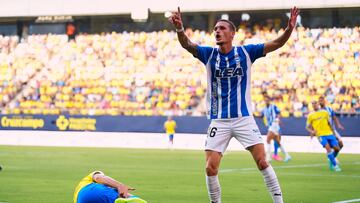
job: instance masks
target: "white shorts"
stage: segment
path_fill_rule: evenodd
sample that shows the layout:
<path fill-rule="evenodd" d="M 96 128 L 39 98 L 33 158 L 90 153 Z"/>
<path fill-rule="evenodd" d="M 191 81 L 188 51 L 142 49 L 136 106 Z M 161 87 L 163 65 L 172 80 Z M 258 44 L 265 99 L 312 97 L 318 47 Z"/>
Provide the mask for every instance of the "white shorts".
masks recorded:
<path fill-rule="evenodd" d="M 269 128 L 268 131 L 272 132 L 277 135 L 280 135 L 280 125 L 278 123 L 275 122 L 273 123 L 272 124 Z"/>
<path fill-rule="evenodd" d="M 263 139 L 256 123 L 252 115 L 251 116 L 243 117 L 228 119 L 216 119 L 212 120 L 207 133 L 207 137 L 205 145 L 205 150 L 209 150 L 224 153 L 232 137 L 234 137 L 246 148 L 258 144 L 263 144 Z"/>

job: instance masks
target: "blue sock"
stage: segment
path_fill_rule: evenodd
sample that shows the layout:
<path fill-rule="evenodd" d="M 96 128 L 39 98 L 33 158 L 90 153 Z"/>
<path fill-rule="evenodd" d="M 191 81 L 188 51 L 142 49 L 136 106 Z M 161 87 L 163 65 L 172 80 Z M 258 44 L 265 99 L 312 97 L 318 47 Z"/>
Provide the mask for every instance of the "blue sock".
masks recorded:
<path fill-rule="evenodd" d="M 331 152 L 327 154 L 328 159 L 330 160 L 333 166 L 336 166 L 337 165 L 336 162 L 335 158 L 332 152 Z"/>
<path fill-rule="evenodd" d="M 277 155 L 278 153 L 278 151 L 279 145 L 277 141 L 274 141 L 274 155 Z"/>

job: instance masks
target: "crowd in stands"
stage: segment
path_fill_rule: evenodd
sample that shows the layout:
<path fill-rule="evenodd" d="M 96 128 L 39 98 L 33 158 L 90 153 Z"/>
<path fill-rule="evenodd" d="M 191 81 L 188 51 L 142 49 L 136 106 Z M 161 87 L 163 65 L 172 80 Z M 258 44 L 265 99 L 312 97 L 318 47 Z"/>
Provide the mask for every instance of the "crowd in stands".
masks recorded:
<path fill-rule="evenodd" d="M 67 113 L 73 115 L 205 115 L 206 74 L 204 66 L 180 46 L 175 32 L 162 31 L 157 32 L 86 34 L 77 35 L 75 40 L 68 40 L 67 35 L 31 35 L 25 40 L 7 36 L 0 37 L 0 103 L 3 114 L 60 114 Z M 263 95 L 265 93 L 271 96 L 282 111 L 282 116 L 305 116 L 312 110 L 309 102 L 324 94 L 329 104 L 338 113 L 353 113 L 360 112 L 360 28 L 308 29 L 299 26 L 285 46 L 263 58 L 257 60 L 252 67 L 252 96 L 255 115 L 259 114 L 264 106 Z M 239 28 L 234 41 L 238 44 L 259 43 L 274 39 L 279 33 L 273 30 L 255 28 L 253 33 Z M 186 29 L 187 34 L 194 42 L 205 45 L 214 45 L 214 38 L 212 34 L 201 31 Z"/>

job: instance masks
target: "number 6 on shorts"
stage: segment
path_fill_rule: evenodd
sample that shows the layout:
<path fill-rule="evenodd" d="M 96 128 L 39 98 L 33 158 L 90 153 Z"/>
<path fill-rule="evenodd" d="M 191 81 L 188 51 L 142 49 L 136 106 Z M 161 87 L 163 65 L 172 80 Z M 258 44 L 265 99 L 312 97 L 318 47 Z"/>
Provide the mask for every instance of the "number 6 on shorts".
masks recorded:
<path fill-rule="evenodd" d="M 209 135 L 211 137 L 215 137 L 217 129 L 218 128 L 214 127 L 212 128 L 211 129 Z"/>

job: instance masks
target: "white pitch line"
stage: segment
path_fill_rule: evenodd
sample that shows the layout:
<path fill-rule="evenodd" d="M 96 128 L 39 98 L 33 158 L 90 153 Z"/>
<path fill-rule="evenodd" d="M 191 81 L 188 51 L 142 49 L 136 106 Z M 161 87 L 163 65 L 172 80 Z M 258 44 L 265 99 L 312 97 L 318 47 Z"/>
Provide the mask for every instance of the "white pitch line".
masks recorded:
<path fill-rule="evenodd" d="M 337 173 L 333 173 L 332 175 L 318 174 L 320 175 L 314 174 L 298 173 L 292 173 L 282 172 L 281 175 L 291 175 L 298 176 L 315 177 L 336 177 L 353 178 L 360 178 L 360 175 L 345 175 Z"/>
<path fill-rule="evenodd" d="M 359 176 L 355 175 L 345 175 L 337 173 L 336 174 L 334 173 L 329 175 L 323 174 L 315 174 L 299 173 L 295 173 L 281 172 L 281 175 L 287 175 L 298 176 L 315 177 L 335 177 L 352 178 L 360 178 L 360 174 Z M 259 171 L 258 170 L 255 170 L 251 171 L 239 171 L 240 173 L 245 174 L 252 174 L 259 173 Z"/>
<path fill-rule="evenodd" d="M 323 166 L 327 166 L 327 164 L 306 164 L 302 165 L 295 165 L 277 166 L 273 166 L 274 169 L 293 168 L 311 168 Z M 257 168 L 240 168 L 238 169 L 221 169 L 220 172 L 225 173 L 240 171 L 257 171 Z M 342 165 L 359 165 L 360 163 L 360 162 L 355 162 L 351 163 L 345 163 Z"/>
<path fill-rule="evenodd" d="M 351 200 L 347 200 L 335 202 L 332 203 L 347 203 L 356 202 L 360 202 L 360 199 L 353 199 Z"/>
<path fill-rule="evenodd" d="M 273 166 L 274 169 L 289 168 L 310 168 L 315 167 L 324 166 L 327 164 L 307 164 L 303 165 L 295 165 L 279 166 Z M 239 169 L 223 169 L 219 171 L 222 172 L 226 172 L 224 173 L 228 172 L 243 171 L 257 171 L 257 169 L 255 168 L 241 168 Z"/>

